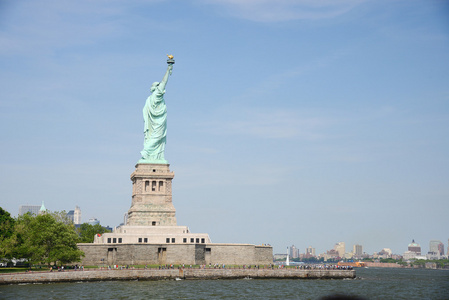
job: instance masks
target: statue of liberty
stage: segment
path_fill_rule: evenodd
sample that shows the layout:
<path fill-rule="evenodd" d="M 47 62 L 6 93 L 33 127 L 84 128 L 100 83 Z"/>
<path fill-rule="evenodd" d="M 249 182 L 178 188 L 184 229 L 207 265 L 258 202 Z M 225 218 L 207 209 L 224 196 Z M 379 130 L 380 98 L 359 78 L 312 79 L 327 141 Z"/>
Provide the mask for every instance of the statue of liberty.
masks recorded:
<path fill-rule="evenodd" d="M 164 99 L 165 89 L 169 76 L 172 72 L 174 61 L 173 56 L 169 55 L 169 59 L 167 60 L 168 66 L 167 70 L 161 82 L 154 82 L 151 87 L 151 94 L 147 99 L 143 109 L 144 127 L 144 147 L 141 153 L 141 158 L 138 163 L 154 163 L 165 164 L 169 163 L 165 160 L 164 155 L 166 141 L 167 123 L 167 111 Z"/>

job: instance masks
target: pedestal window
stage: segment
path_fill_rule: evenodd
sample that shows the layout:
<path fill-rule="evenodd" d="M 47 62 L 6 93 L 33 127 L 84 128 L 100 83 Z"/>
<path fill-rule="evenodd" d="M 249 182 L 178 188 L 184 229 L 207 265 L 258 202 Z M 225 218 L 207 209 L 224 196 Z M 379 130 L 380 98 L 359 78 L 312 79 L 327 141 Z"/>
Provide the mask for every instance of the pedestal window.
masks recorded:
<path fill-rule="evenodd" d="M 152 188 L 151 189 L 152 191 L 156 191 L 156 181 L 152 181 Z"/>

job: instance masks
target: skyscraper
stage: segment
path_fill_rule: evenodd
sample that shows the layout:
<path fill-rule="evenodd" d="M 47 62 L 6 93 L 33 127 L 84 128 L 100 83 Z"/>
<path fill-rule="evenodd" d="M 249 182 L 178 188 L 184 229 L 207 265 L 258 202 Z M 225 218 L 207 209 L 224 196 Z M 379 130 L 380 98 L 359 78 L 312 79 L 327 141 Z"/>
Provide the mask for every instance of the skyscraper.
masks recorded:
<path fill-rule="evenodd" d="M 443 256 L 444 254 L 444 244 L 442 243 L 441 242 L 438 246 L 438 250 L 440 254 L 440 256 Z"/>
<path fill-rule="evenodd" d="M 76 206 L 74 211 L 74 215 L 73 220 L 75 225 L 81 224 L 81 211 L 79 207 L 80 206 Z"/>
<path fill-rule="evenodd" d="M 362 245 L 356 244 L 357 245 L 353 245 L 353 252 L 354 256 L 358 258 L 362 257 L 363 252 L 363 248 Z"/>
<path fill-rule="evenodd" d="M 24 214 L 29 213 L 36 215 L 37 215 L 46 211 L 46 209 L 44 205 L 44 201 L 43 200 L 41 206 L 37 205 L 20 205 L 19 208 L 19 216 Z"/>
<path fill-rule="evenodd" d="M 67 214 L 66 216 L 76 225 L 81 224 L 81 211 L 79 207 L 77 205 L 75 209 L 76 210 L 70 210 Z"/>
<path fill-rule="evenodd" d="M 436 254 L 440 255 L 438 256 L 444 255 L 444 245 L 441 241 L 437 240 L 431 240 L 429 243 L 429 253 Z"/>
<path fill-rule="evenodd" d="M 290 257 L 295 258 L 299 257 L 298 256 L 298 252 L 297 249 L 293 244 L 290 248 Z"/>
<path fill-rule="evenodd" d="M 311 256 L 316 256 L 315 250 L 316 249 L 311 247 L 313 246 L 308 246 L 310 247 L 306 248 L 306 254 L 307 254 Z"/>
<path fill-rule="evenodd" d="M 36 215 L 38 215 L 40 210 L 41 206 L 37 205 L 20 205 L 19 208 L 19 216 L 24 214 L 29 213 Z"/>
<path fill-rule="evenodd" d="M 339 242 L 335 244 L 334 249 L 334 250 L 338 252 L 339 257 L 343 258 L 345 254 L 345 243 L 343 242 Z"/>

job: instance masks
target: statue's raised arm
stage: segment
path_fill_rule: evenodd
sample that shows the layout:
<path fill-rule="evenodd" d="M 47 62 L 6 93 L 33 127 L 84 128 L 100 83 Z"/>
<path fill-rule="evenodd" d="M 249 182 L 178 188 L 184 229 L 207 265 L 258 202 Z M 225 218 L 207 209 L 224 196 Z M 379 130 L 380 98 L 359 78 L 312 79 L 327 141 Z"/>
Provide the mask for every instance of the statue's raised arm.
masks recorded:
<path fill-rule="evenodd" d="M 168 81 L 169 75 L 171 75 L 172 74 L 173 64 L 169 64 L 167 68 L 167 70 L 162 80 L 159 84 L 159 89 L 162 91 L 166 90 L 165 89 L 165 87 Z"/>
<path fill-rule="evenodd" d="M 156 82 L 151 85 L 151 94 L 147 99 L 143 109 L 144 127 L 144 148 L 141 152 L 141 158 L 138 163 L 150 163 L 165 164 L 169 163 L 165 160 L 164 155 L 166 141 L 167 121 L 167 111 L 165 101 L 164 99 L 165 89 L 168 79 L 172 72 L 174 61 L 173 56 L 167 56 L 170 58 L 167 61 L 168 65 L 167 70 L 161 82 Z"/>

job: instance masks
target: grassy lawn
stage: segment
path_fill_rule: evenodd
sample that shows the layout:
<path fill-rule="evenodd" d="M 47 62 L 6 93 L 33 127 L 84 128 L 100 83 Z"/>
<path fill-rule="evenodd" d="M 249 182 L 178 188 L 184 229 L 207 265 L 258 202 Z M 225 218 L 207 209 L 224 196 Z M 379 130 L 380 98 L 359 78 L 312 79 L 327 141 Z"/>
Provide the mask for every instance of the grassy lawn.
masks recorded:
<path fill-rule="evenodd" d="M 26 268 L 8 268 L 4 267 L 6 268 L 0 268 L 0 274 L 5 273 L 11 273 L 20 272 L 24 272 L 28 269 Z"/>
<path fill-rule="evenodd" d="M 7 273 L 28 272 L 27 271 L 31 268 L 28 267 L 1 267 L 0 270 L 0 274 Z M 47 266 L 41 265 L 43 266 L 33 266 L 31 269 L 32 272 L 33 271 L 49 271 L 49 267 Z"/>

